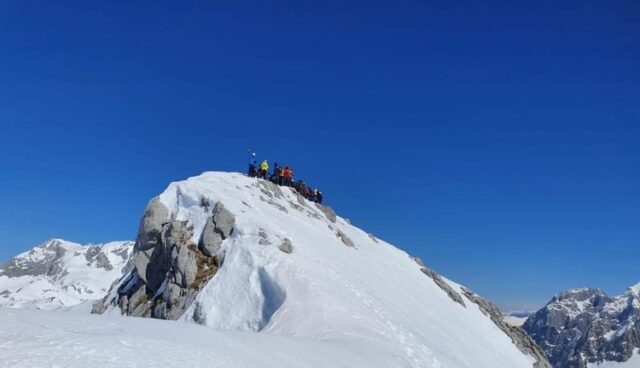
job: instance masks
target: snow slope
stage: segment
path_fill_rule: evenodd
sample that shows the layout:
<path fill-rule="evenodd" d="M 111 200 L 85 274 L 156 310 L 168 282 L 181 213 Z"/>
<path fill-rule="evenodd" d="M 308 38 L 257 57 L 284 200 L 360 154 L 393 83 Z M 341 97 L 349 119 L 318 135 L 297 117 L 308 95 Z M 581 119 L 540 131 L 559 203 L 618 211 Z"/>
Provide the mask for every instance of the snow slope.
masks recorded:
<path fill-rule="evenodd" d="M 98 367 L 106 368 L 141 367 L 236 368 L 347 368 L 402 367 L 401 357 L 395 356 L 393 351 L 380 347 L 373 349 L 366 341 L 355 339 L 340 343 L 233 331 L 220 331 L 196 325 L 149 319 L 69 313 L 57 311 L 40 311 L 0 308 L 0 368 L 20 368 L 51 367 L 77 368 Z"/>
<path fill-rule="evenodd" d="M 15 257 L 0 268 L 0 305 L 17 308 L 54 309 L 75 306 L 83 302 L 96 300 L 105 296 L 110 286 L 121 274 L 133 247 L 133 242 L 113 242 L 102 245 L 89 245 L 85 246 L 60 239 L 53 239 Z"/>
<path fill-rule="evenodd" d="M 220 253 L 225 258 L 217 273 L 203 288 L 180 319 L 185 322 L 199 322 L 218 330 L 260 332 L 262 333 L 230 336 L 245 336 L 248 344 L 278 341 L 308 341 L 326 349 L 322 359 L 331 359 L 344 354 L 344 347 L 363 347 L 364 354 L 345 366 L 356 367 L 359 359 L 368 359 L 367 367 L 509 368 L 532 367 L 535 359 L 522 353 L 483 311 L 466 296 L 461 286 L 446 279 L 439 287 L 407 253 L 351 225 L 341 217 L 333 218 L 331 213 L 298 196 L 289 188 L 274 189 L 264 182 L 235 173 L 208 172 L 184 181 L 172 183 L 158 198 L 168 210 L 167 220 L 187 221 L 193 228 L 192 242 L 198 244 L 214 203 L 220 202 L 236 217 L 232 235 L 222 243 Z M 116 291 L 124 285 L 117 285 L 110 293 L 108 314 L 119 314 Z M 286 238 L 292 245 L 291 255 L 280 249 Z M 296 348 L 286 349 L 292 354 L 303 354 Z M 301 362 L 298 366 L 323 366 Z M 221 337 L 222 332 L 206 332 Z M 131 278 L 126 274 L 121 283 Z"/>

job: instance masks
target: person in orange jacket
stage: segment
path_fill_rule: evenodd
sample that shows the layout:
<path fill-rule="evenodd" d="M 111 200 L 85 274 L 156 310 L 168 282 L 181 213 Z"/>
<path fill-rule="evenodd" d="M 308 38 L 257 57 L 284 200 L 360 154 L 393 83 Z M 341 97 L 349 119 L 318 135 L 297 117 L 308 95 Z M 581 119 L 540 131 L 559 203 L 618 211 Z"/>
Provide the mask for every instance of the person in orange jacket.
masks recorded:
<path fill-rule="evenodd" d="M 283 168 L 284 185 L 289 186 L 291 186 L 291 183 L 293 175 L 292 170 L 287 166 L 285 166 L 284 170 Z"/>

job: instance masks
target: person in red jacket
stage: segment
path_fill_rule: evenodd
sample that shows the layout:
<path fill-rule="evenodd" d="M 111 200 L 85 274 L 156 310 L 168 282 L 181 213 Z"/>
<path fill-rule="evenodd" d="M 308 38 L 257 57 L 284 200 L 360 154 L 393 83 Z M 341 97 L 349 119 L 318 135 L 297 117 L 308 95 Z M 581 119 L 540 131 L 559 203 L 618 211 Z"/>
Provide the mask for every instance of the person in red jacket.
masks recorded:
<path fill-rule="evenodd" d="M 289 186 L 291 186 L 292 179 L 293 175 L 292 170 L 287 166 L 285 166 L 284 170 L 283 168 L 284 185 Z"/>

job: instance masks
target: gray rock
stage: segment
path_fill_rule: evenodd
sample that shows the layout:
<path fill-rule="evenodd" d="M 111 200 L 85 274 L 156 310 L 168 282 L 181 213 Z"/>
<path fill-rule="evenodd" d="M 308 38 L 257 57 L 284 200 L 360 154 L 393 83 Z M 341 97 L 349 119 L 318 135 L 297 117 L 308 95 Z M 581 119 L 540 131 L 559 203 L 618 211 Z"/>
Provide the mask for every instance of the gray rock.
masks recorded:
<path fill-rule="evenodd" d="M 331 208 L 327 206 L 317 203 L 315 203 L 315 206 L 325 215 L 327 219 L 333 223 L 337 222 L 337 217 L 335 211 Z"/>
<path fill-rule="evenodd" d="M 94 313 L 103 313 L 108 305 L 118 306 L 123 314 L 135 316 L 177 320 L 192 303 L 198 291 L 218 271 L 219 261 L 216 254 L 222 241 L 232 235 L 236 218 L 220 203 L 216 204 L 206 225 L 203 236 L 198 246 L 191 240 L 194 228 L 185 221 L 170 220 L 166 216 L 164 221 L 160 221 L 163 206 L 157 202 L 152 201 L 145 212 L 147 218 L 143 218 L 131 264 L 131 270 L 126 279 L 118 283 L 119 287 L 110 301 L 106 299 L 94 307 Z"/>
<path fill-rule="evenodd" d="M 102 268 L 108 271 L 113 270 L 113 266 L 110 262 L 106 254 L 101 251 L 96 257 L 95 261 L 96 267 L 101 268 Z"/>
<path fill-rule="evenodd" d="M 259 244 L 262 245 L 268 245 L 272 243 L 268 240 L 268 236 L 264 229 L 260 228 L 259 231 L 258 235 L 260 239 L 259 240 Z"/>
<path fill-rule="evenodd" d="M 151 258 L 154 248 L 144 250 L 140 250 L 134 253 L 132 257 L 132 263 L 135 269 L 142 279 L 146 281 L 146 270 Z"/>
<path fill-rule="evenodd" d="M 269 181 L 263 180 L 257 182 L 259 187 L 260 187 L 261 192 L 268 196 L 270 198 L 283 198 L 283 194 L 281 188 L 277 185 Z"/>
<path fill-rule="evenodd" d="M 208 212 L 210 206 L 210 202 L 209 198 L 203 196 L 202 198 L 201 196 L 200 206 L 204 208 L 205 212 Z"/>
<path fill-rule="evenodd" d="M 483 299 L 468 289 L 463 288 L 463 293 L 468 300 L 478 305 L 481 311 L 490 318 L 495 325 L 512 339 L 512 341 L 521 352 L 535 359 L 534 368 L 550 368 L 552 367 L 546 357 L 544 352 L 541 347 L 537 345 L 533 339 L 527 335 L 525 331 L 518 327 L 512 326 L 505 322 L 501 313 L 495 305 Z"/>
<path fill-rule="evenodd" d="M 202 251 L 209 256 L 215 256 L 218 252 L 223 241 L 224 240 L 221 233 L 216 230 L 215 224 L 213 220 L 213 217 L 209 217 L 205 225 L 202 236 L 199 246 Z"/>
<path fill-rule="evenodd" d="M 177 255 L 174 266 L 175 268 L 175 274 L 180 277 L 178 283 L 182 288 L 186 288 L 192 284 L 195 280 L 197 272 L 196 253 L 188 248 L 188 246 L 183 246 L 176 247 L 177 251 Z"/>
<path fill-rule="evenodd" d="M 225 208 L 221 202 L 218 202 L 214 208 L 213 213 L 213 220 L 215 224 L 217 230 L 222 234 L 225 239 L 231 236 L 235 222 L 235 217 Z"/>
<path fill-rule="evenodd" d="M 136 243 L 134 247 L 134 251 L 145 250 L 152 249 L 161 242 L 161 236 L 163 225 L 169 218 L 169 213 L 167 208 L 160 201 L 158 196 L 150 201 L 145 209 L 143 216 L 141 220 Z"/>
<path fill-rule="evenodd" d="M 150 310 L 148 306 L 148 302 L 149 298 L 146 293 L 145 288 L 141 287 L 131 294 L 126 300 L 126 304 L 127 314 L 132 316 L 141 317 L 146 315 Z"/>
<path fill-rule="evenodd" d="M 460 294 L 453 289 L 450 285 L 443 280 L 439 274 L 432 270 L 425 267 L 421 267 L 420 271 L 432 279 L 438 287 L 439 287 L 455 302 L 466 308 L 466 306 Z"/>
<path fill-rule="evenodd" d="M 279 247 L 280 250 L 285 253 L 290 254 L 292 253 L 293 249 L 293 247 L 290 239 L 286 238 L 284 238 L 282 243 Z"/>
<path fill-rule="evenodd" d="M 339 230 L 338 230 L 336 234 L 337 237 L 341 239 L 341 240 L 346 246 L 350 247 L 355 248 L 355 244 L 353 242 L 346 234 Z"/>
<path fill-rule="evenodd" d="M 420 257 L 414 256 L 410 256 L 411 259 L 420 266 L 423 267 L 425 267 L 425 265 L 423 261 Z"/>
<path fill-rule="evenodd" d="M 152 318 L 159 319 L 167 319 L 167 305 L 165 301 L 161 299 L 157 302 L 152 310 L 151 315 Z"/>
<path fill-rule="evenodd" d="M 87 265 L 92 265 L 90 264 L 94 262 L 95 257 L 99 254 L 101 250 L 100 247 L 94 245 L 90 245 L 85 252 L 84 256 L 86 261 L 87 261 Z"/>
<path fill-rule="evenodd" d="M 206 255 L 211 257 L 216 256 L 223 241 L 232 235 L 235 222 L 235 216 L 226 209 L 220 201 L 214 207 L 212 216 L 207 221 L 199 245 L 200 248 Z"/>
<path fill-rule="evenodd" d="M 206 317 L 201 304 L 197 303 L 195 306 L 193 316 L 193 321 L 198 324 L 205 325 L 206 323 Z"/>

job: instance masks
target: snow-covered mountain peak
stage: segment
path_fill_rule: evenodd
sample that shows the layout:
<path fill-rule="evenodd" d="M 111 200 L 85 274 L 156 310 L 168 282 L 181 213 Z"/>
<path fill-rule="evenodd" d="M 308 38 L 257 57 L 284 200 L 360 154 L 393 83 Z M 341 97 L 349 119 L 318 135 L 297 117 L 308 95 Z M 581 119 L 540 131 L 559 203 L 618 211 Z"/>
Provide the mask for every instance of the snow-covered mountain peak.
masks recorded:
<path fill-rule="evenodd" d="M 606 296 L 606 294 L 603 290 L 595 288 L 573 288 L 560 293 L 554 298 L 559 301 L 565 300 L 580 301 L 585 301 L 591 299 L 595 297 L 599 297 Z"/>
<path fill-rule="evenodd" d="M 178 320 L 206 325 L 219 330 L 240 330 L 343 344 L 364 343 L 397 358 L 398 367 L 436 366 L 441 367 L 548 367 L 546 360 L 532 341 L 520 330 L 505 323 L 497 308 L 463 287 L 444 278 L 420 264 L 406 253 L 354 226 L 327 207 L 308 201 L 292 189 L 236 173 L 209 172 L 169 185 L 164 192 L 149 202 L 141 221 L 133 257 L 133 269 L 125 274 L 93 311 Z"/>
<path fill-rule="evenodd" d="M 3 265 L 0 269 L 0 306 L 33 308 L 38 309 L 53 309 L 74 306 L 83 302 L 102 298 L 113 281 L 118 278 L 129 258 L 133 245 L 131 241 L 121 241 L 95 245 L 82 245 L 61 239 L 51 239 L 26 252 L 20 254 Z"/>
<path fill-rule="evenodd" d="M 552 364 L 557 368 L 572 367 L 584 368 L 593 363 L 605 361 L 624 362 L 630 360 L 636 348 L 640 347 L 640 298 L 638 298 L 638 284 L 629 288 L 624 294 L 614 297 L 610 297 L 600 289 L 572 289 L 555 296 L 546 306 L 528 318 L 523 327 L 544 349 Z"/>

